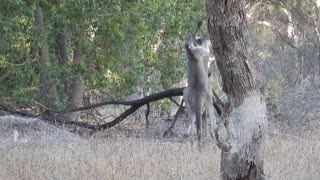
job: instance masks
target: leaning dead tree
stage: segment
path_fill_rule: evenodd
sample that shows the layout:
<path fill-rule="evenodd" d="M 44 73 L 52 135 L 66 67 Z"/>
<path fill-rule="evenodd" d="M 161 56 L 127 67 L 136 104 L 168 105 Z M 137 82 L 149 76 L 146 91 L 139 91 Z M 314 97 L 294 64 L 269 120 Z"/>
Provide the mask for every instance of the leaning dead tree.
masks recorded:
<path fill-rule="evenodd" d="M 248 24 L 245 10 L 246 0 L 228 0 L 223 1 L 211 0 L 207 0 L 207 11 L 208 29 L 213 50 L 222 79 L 223 89 L 230 101 L 231 111 L 227 114 L 226 126 L 229 132 L 227 142 L 231 145 L 231 149 L 227 152 L 222 151 L 221 166 L 221 176 L 223 180 L 250 179 L 260 180 L 265 179 L 263 168 L 263 149 L 265 129 L 267 125 L 266 106 L 263 96 L 263 85 L 261 76 L 257 68 L 253 48 L 249 37 Z"/>

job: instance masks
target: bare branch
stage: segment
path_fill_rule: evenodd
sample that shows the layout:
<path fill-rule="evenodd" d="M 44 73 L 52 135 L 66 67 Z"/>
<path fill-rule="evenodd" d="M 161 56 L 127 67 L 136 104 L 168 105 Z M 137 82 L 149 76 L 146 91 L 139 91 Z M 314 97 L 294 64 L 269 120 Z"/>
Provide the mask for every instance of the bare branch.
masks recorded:
<path fill-rule="evenodd" d="M 145 114 L 146 122 L 146 123 L 147 128 L 150 124 L 148 117 L 150 113 L 150 105 L 151 104 L 147 103 L 147 109 Z"/>
<path fill-rule="evenodd" d="M 1 107 L 0 111 L 1 110 L 8 112 L 12 114 L 16 114 L 21 116 L 30 117 L 38 117 L 38 115 L 35 115 L 31 113 L 26 112 L 18 111 L 12 108 L 7 105 L 1 104 L 0 102 L 0 109 Z"/>
<path fill-rule="evenodd" d="M 176 100 L 171 97 L 169 98 L 175 105 L 180 106 L 180 105 Z"/>
<path fill-rule="evenodd" d="M 182 99 L 178 109 L 176 113 L 173 121 L 170 127 L 164 132 L 163 137 L 166 137 L 170 135 L 168 134 L 172 134 L 174 126 L 175 126 L 177 119 L 179 114 L 182 113 L 183 109 L 183 106 L 184 100 Z"/>

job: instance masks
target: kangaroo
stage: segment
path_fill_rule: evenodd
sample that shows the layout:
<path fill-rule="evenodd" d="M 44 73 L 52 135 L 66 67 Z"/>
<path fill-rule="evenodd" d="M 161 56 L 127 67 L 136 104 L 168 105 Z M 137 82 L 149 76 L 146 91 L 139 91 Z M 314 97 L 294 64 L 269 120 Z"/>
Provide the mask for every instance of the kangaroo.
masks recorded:
<path fill-rule="evenodd" d="M 210 86 L 209 88 L 208 71 L 208 64 L 210 52 L 210 45 L 208 40 L 197 39 L 193 36 L 189 36 L 185 42 L 186 53 L 187 59 L 187 76 L 188 86 L 184 90 L 183 94 L 185 101 L 189 119 L 190 123 L 189 130 L 189 135 L 192 135 L 195 131 L 195 124 L 196 126 L 198 140 L 201 141 L 202 131 L 202 127 L 206 125 L 206 113 L 209 113 L 209 117 L 211 122 L 212 133 L 215 126 L 215 119 L 213 111 L 213 104 L 212 99 L 213 95 Z"/>
<path fill-rule="evenodd" d="M 211 128 L 210 134 L 212 139 L 215 138 L 217 142 L 217 146 L 223 151 L 227 152 L 231 149 L 231 145 L 225 142 L 221 141 L 219 135 L 219 131 L 224 127 L 226 127 L 228 116 L 224 114 L 230 111 L 229 105 L 225 107 L 223 111 L 222 119 L 218 119 L 219 121 L 216 120 L 213 110 L 213 94 L 211 86 L 209 85 L 208 72 L 208 65 L 211 47 L 212 46 L 210 40 L 205 40 L 201 38 L 197 38 L 195 37 L 201 25 L 201 21 L 197 23 L 197 28 L 194 34 L 190 36 L 186 39 L 185 43 L 187 62 L 187 76 L 188 86 L 184 89 L 183 94 L 188 114 L 190 124 L 188 130 L 188 135 L 194 135 L 195 129 L 195 124 L 196 126 L 198 140 L 200 143 L 202 136 L 202 129 L 206 128 L 207 120 L 207 112 L 209 117 Z M 228 128 L 227 131 L 228 134 Z"/>

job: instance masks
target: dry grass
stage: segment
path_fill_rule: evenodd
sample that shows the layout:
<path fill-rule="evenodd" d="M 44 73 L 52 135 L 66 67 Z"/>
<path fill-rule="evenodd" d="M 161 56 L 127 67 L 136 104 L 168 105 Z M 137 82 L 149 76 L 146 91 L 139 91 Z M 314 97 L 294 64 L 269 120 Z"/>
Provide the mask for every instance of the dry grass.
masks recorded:
<path fill-rule="evenodd" d="M 192 146 L 188 141 L 177 141 L 165 139 L 158 140 L 154 139 L 116 137 L 110 138 L 81 139 L 67 132 L 59 130 L 54 131 L 51 126 L 43 129 L 44 125 L 37 121 L 37 128 L 33 125 L 27 127 L 30 131 L 22 131 L 11 123 L 11 126 L 2 126 L 0 140 L 0 179 L 31 179 L 124 179 L 218 179 L 219 175 L 220 151 L 214 146 L 209 144 L 200 152 L 196 146 Z M 267 179 L 272 179 L 276 180 L 283 179 L 316 180 L 320 179 L 320 141 L 317 135 L 313 134 L 303 137 L 297 137 L 285 134 L 273 133 L 267 138 L 265 157 L 265 164 Z M 20 133 L 16 142 L 13 139 L 13 134 L 16 129 Z"/>
<path fill-rule="evenodd" d="M 265 168 L 267 176 L 271 178 L 268 179 L 281 180 L 320 180 L 320 144 L 319 135 L 313 134 L 309 134 L 303 137 L 280 133 L 281 134 L 277 134 L 271 135 L 267 140 L 265 155 Z"/>
<path fill-rule="evenodd" d="M 199 153 L 196 148 L 191 148 L 189 143 L 174 143 L 155 140 L 148 142 L 141 139 L 122 138 L 118 139 L 88 140 L 83 140 L 65 143 L 46 143 L 45 139 L 38 141 L 33 141 L 26 143 L 20 143 L 1 149 L 0 156 L 0 177 L 4 179 L 209 179 L 216 176 L 218 173 L 217 165 L 219 162 L 217 151 L 212 148 L 208 148 Z"/>

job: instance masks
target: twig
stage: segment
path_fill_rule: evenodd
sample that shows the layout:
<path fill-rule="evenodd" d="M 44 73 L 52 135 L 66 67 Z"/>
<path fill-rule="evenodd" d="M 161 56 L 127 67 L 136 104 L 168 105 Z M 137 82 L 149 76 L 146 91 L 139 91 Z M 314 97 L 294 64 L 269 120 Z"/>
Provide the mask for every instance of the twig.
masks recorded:
<path fill-rule="evenodd" d="M 179 114 L 182 113 L 184 100 L 182 99 L 178 109 L 176 113 L 173 121 L 170 127 L 164 132 L 163 137 L 166 137 L 170 134 L 168 133 L 172 134 L 174 126 L 175 126 L 177 119 Z"/>
<path fill-rule="evenodd" d="M 150 113 L 150 105 L 151 104 L 147 103 L 147 109 L 145 114 L 146 122 L 146 126 L 147 128 L 150 124 L 148 117 Z"/>

